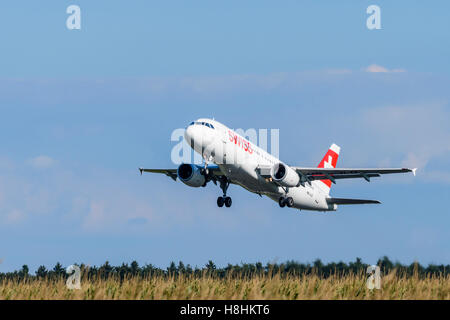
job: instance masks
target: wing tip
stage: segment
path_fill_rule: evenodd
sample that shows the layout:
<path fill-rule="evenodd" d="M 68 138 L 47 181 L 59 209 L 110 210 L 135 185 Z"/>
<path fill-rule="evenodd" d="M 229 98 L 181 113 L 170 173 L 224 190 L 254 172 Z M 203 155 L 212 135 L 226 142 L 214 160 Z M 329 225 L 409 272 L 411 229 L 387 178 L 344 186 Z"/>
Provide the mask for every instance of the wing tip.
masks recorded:
<path fill-rule="evenodd" d="M 141 177 L 144 169 L 141 167 L 138 168 L 140 172 Z"/>
<path fill-rule="evenodd" d="M 414 168 L 411 170 L 414 176 L 416 176 L 416 174 L 417 168 Z"/>

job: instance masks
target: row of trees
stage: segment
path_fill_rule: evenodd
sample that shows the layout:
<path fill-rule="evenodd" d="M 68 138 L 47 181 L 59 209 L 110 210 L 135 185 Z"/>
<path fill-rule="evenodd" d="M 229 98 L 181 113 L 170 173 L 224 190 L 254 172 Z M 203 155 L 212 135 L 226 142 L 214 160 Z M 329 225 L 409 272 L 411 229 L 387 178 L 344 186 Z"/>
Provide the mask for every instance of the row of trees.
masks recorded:
<path fill-rule="evenodd" d="M 365 273 L 369 265 L 362 262 L 359 257 L 353 262 L 347 263 L 341 262 L 324 264 L 319 258 L 311 264 L 305 264 L 293 261 L 288 261 L 284 263 L 268 263 L 264 266 L 261 262 L 253 263 L 243 263 L 239 265 L 233 265 L 229 264 L 225 267 L 219 269 L 211 260 L 202 268 L 185 265 L 181 261 L 176 265 L 174 261 L 165 269 L 156 267 L 151 264 L 147 264 L 141 267 L 135 260 L 130 264 L 123 264 L 119 266 L 111 266 L 108 261 L 99 267 L 80 264 L 81 276 L 90 279 L 98 278 L 105 279 L 112 277 L 123 279 L 131 277 L 151 277 L 155 276 L 172 277 L 183 275 L 198 277 L 206 276 L 219 278 L 232 277 L 250 277 L 262 275 L 271 276 L 277 275 L 284 276 L 296 276 L 304 274 L 316 274 L 325 278 L 334 275 L 344 275 Z M 386 256 L 378 260 L 377 264 L 380 268 L 382 275 L 394 271 L 400 275 L 425 277 L 430 276 L 448 276 L 450 271 L 450 265 L 429 265 L 425 267 L 416 262 L 409 265 L 403 265 L 398 262 L 394 263 Z M 0 280 L 6 279 L 11 280 L 56 279 L 68 277 L 66 269 L 59 262 L 49 271 L 44 265 L 38 268 L 34 275 L 30 274 L 28 266 L 24 265 L 21 270 L 7 273 L 0 273 Z"/>

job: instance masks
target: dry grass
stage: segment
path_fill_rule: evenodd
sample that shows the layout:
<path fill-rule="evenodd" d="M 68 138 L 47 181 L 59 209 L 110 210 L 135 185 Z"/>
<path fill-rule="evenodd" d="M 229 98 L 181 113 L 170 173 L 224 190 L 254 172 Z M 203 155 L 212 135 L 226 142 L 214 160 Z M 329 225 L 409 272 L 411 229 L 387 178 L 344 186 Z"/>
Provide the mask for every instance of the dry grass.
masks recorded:
<path fill-rule="evenodd" d="M 0 299 L 150 299 L 450 299 L 450 277 L 429 277 L 425 278 L 397 276 L 392 273 L 382 278 L 380 290 L 370 290 L 366 288 L 366 278 L 365 274 L 342 276 L 334 276 L 324 279 L 314 275 L 283 278 L 276 276 L 272 278 L 266 276 L 256 277 L 249 279 L 216 279 L 208 277 L 198 278 L 185 277 L 169 278 L 157 277 L 145 279 L 135 278 L 126 279 L 122 282 L 117 279 L 81 281 L 81 290 L 68 290 L 63 279 L 57 281 L 41 280 L 26 280 L 19 283 L 11 281 L 0 282 Z"/>

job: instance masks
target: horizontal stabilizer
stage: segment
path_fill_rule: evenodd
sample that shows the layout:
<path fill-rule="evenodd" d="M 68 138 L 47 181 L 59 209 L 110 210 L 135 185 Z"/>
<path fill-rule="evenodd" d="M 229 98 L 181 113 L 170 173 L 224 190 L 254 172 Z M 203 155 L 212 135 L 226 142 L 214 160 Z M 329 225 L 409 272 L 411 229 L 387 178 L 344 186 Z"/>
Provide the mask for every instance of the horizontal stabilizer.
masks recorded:
<path fill-rule="evenodd" d="M 327 203 L 332 204 L 342 205 L 359 204 L 380 204 L 381 202 L 376 200 L 372 200 L 356 199 L 335 198 L 334 198 L 327 198 Z"/>

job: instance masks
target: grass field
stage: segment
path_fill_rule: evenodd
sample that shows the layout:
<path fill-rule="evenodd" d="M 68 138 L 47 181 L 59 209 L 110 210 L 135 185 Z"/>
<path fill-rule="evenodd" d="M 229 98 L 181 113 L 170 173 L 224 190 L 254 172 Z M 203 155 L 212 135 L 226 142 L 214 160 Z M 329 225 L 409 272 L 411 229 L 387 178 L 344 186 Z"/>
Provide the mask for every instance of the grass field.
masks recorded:
<path fill-rule="evenodd" d="M 433 277 L 399 276 L 391 273 L 381 278 L 381 289 L 368 290 L 366 286 L 366 276 L 362 274 L 321 278 L 315 275 L 293 276 L 283 278 L 277 275 L 273 277 L 263 276 L 256 276 L 250 279 L 234 279 L 230 278 L 220 279 L 208 277 L 195 278 L 181 276 L 176 278 L 159 276 L 147 279 L 137 278 L 130 278 L 122 281 L 118 279 L 96 280 L 81 280 L 81 289 L 67 289 L 64 279 L 57 280 L 33 279 L 24 280 L 19 282 L 8 280 L 0 281 L 0 299 L 151 299 L 450 299 L 450 277 Z"/>

